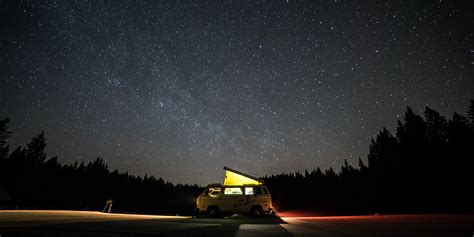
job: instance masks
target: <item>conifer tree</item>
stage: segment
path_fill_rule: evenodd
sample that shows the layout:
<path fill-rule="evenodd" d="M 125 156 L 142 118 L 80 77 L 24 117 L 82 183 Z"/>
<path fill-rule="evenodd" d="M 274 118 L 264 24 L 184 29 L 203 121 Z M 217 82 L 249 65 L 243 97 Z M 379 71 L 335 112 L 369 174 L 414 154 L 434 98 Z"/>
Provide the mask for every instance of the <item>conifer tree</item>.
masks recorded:
<path fill-rule="evenodd" d="M 9 117 L 4 119 L 0 120 L 0 160 L 5 159 L 8 155 L 9 150 L 9 146 L 7 144 L 7 140 L 9 137 L 11 133 L 8 130 Z"/>
<path fill-rule="evenodd" d="M 27 144 L 27 147 L 25 151 L 26 159 L 30 161 L 35 165 L 42 165 L 46 158 L 45 148 L 46 146 L 44 131 L 38 135 L 34 137 L 31 139 L 30 143 Z"/>
<path fill-rule="evenodd" d="M 470 107 L 469 105 L 468 116 L 470 120 L 472 130 L 473 128 L 474 130 L 474 100 L 469 101 L 471 102 Z"/>

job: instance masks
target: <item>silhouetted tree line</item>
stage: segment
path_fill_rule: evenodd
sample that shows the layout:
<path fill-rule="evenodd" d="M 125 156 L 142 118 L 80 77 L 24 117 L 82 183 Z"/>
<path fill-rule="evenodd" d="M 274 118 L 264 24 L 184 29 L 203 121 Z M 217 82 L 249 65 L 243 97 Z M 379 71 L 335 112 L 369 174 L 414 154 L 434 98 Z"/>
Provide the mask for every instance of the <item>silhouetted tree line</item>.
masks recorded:
<path fill-rule="evenodd" d="M 331 168 L 322 172 L 320 168 L 302 173 L 281 174 L 263 178 L 272 193 L 274 205 L 280 210 L 297 209 L 310 209 L 325 213 L 424 212 L 474 212 L 474 197 L 472 190 L 474 178 L 474 101 L 471 101 L 468 117 L 455 113 L 450 121 L 434 110 L 427 107 L 424 113 L 424 118 L 407 108 L 404 121 L 399 121 L 395 135 L 384 127 L 372 141 L 369 149 L 367 166 L 359 157 L 358 167 L 354 167 L 345 161 L 340 171 L 336 172 Z M 159 213 L 189 213 L 194 209 L 195 199 L 203 188 L 195 185 L 183 185 L 166 182 L 161 178 L 150 177 L 146 175 L 142 177 L 110 170 L 105 162 L 100 158 L 88 163 L 83 162 L 66 165 L 59 164 L 57 157 L 47 158 L 44 150 L 46 145 L 44 132 L 36 136 L 25 147 L 19 146 L 10 153 L 7 140 L 10 135 L 7 118 L 0 121 L 0 184 L 6 185 L 13 199 L 4 205 L 20 208 L 59 208 L 100 210 L 104 207 L 106 199 L 110 198 L 114 200 L 113 210 L 124 212 Z"/>
<path fill-rule="evenodd" d="M 415 212 L 445 212 L 474 213 L 474 101 L 471 101 L 467 117 L 457 113 L 449 120 L 431 108 L 426 107 L 423 117 L 415 113 L 408 107 L 405 113 L 404 121 L 398 121 L 396 134 L 392 134 L 388 129 L 383 128 L 371 142 L 368 155 L 368 165 L 364 164 L 360 158 L 357 167 L 350 165 L 345 161 L 340 171 L 336 173 L 332 168 L 324 171 L 318 168 L 310 172 L 283 174 L 263 178 L 271 191 L 275 206 L 280 209 L 310 209 L 330 213 L 338 212 L 342 213 Z"/>
<path fill-rule="evenodd" d="M 82 162 L 68 165 L 61 165 L 58 161 L 57 157 L 47 158 L 44 150 L 46 145 L 44 132 L 32 138 L 26 147 L 19 146 L 10 153 L 6 140 L 10 134 L 7 128 L 8 119 L 2 119 L 0 123 L 0 184 L 5 184 L 13 199 L 8 202 L 3 201 L 5 206 L 9 208 L 33 208 L 97 210 L 102 210 L 108 198 L 112 198 L 114 202 L 112 211 L 148 213 L 191 213 L 195 205 L 194 199 L 203 189 L 195 185 L 189 185 L 173 184 L 162 179 L 147 175 L 143 177 L 132 175 L 127 172 L 121 173 L 116 170 L 111 172 L 105 162 L 99 157 L 94 161 L 86 163 Z"/>

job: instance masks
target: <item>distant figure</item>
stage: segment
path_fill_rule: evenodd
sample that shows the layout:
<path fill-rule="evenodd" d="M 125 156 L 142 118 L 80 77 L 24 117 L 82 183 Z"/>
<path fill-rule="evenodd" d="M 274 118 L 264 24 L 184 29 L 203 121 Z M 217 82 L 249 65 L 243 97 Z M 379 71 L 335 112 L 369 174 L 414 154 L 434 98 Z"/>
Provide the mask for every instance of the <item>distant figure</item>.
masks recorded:
<path fill-rule="evenodd" d="M 111 211 L 112 206 L 113 202 L 111 198 L 109 198 L 106 202 L 106 206 L 104 207 L 103 212 L 105 212 L 110 213 Z"/>

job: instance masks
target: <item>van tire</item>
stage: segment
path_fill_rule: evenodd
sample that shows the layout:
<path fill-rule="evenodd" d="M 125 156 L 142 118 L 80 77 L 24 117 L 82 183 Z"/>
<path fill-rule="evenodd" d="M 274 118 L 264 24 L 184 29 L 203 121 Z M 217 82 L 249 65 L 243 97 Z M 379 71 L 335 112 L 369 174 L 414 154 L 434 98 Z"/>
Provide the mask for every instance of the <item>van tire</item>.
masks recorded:
<path fill-rule="evenodd" d="M 216 206 L 210 206 L 209 208 L 208 206 L 207 213 L 209 217 L 216 217 L 220 215 L 219 208 Z"/>
<path fill-rule="evenodd" d="M 251 216 L 255 217 L 259 217 L 263 216 L 263 210 L 261 206 L 254 206 L 252 207 L 250 212 Z"/>

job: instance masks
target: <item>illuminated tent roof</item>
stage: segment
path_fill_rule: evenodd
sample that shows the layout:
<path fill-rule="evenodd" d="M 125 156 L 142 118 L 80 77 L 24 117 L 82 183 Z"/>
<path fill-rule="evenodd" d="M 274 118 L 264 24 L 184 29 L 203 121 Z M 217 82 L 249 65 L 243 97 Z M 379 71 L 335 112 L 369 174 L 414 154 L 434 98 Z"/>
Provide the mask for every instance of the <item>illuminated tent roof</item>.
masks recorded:
<path fill-rule="evenodd" d="M 227 167 L 224 167 L 225 172 L 224 186 L 232 186 L 253 185 L 261 185 L 265 182 L 264 181 L 249 175 L 232 169 Z"/>

